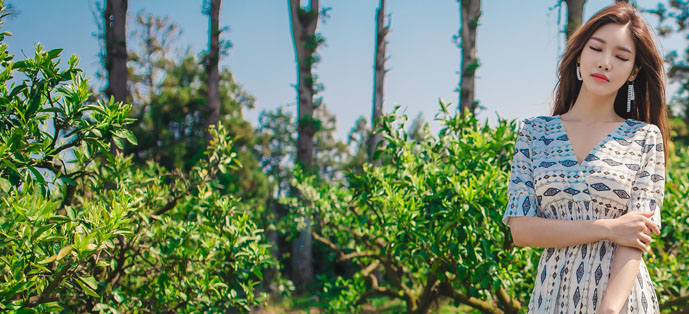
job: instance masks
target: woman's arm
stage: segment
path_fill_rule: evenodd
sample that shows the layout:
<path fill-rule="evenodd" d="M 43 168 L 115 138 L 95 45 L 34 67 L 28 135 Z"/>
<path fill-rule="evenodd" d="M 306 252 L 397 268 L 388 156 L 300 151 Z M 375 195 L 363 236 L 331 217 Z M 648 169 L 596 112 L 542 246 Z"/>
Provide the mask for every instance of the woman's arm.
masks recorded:
<path fill-rule="evenodd" d="M 518 246 L 539 247 L 543 248 L 558 247 L 563 247 L 588 243 L 604 240 L 609 238 L 611 219 L 587 220 L 563 220 L 549 219 L 537 217 L 516 217 L 510 217 L 510 226 L 514 244 Z"/>
<path fill-rule="evenodd" d="M 569 246 L 594 242 L 601 240 L 610 240 L 621 246 L 633 247 L 642 250 L 647 250 L 647 243 L 651 242 L 650 231 L 660 235 L 659 227 L 648 217 L 653 216 L 654 212 L 630 212 L 620 217 L 613 219 L 583 220 L 561 220 L 532 217 L 515 216 L 509 218 L 512 237 L 515 245 L 519 246 L 540 247 L 544 248 Z"/>
<path fill-rule="evenodd" d="M 599 313 L 607 314 L 608 313 L 614 313 L 616 314 L 620 312 L 630 293 L 638 273 L 641 259 L 642 251 L 636 248 L 622 246 L 618 246 L 617 250 L 614 257 L 610 277 L 604 297 L 602 299 Z"/>
<path fill-rule="evenodd" d="M 632 198 L 629 204 L 629 211 L 648 210 L 653 214 L 652 218 L 655 233 L 659 235 L 660 219 L 660 212 L 664 198 L 665 176 L 665 164 L 662 134 L 657 126 L 650 124 L 644 128 L 646 135 L 644 149 L 641 156 L 641 166 L 632 184 Z M 644 234 L 640 234 L 636 237 L 642 242 L 642 246 L 632 247 L 618 246 L 615 254 L 608 284 L 599 309 L 602 313 L 619 313 L 631 291 L 639 271 L 642 253 L 649 250 L 651 240 L 649 231 L 644 229 Z"/>

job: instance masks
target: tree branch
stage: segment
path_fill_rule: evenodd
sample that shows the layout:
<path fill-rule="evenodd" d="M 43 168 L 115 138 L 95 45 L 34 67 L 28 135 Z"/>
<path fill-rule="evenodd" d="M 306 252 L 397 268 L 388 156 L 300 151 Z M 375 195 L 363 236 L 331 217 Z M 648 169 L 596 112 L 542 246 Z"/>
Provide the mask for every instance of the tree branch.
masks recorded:
<path fill-rule="evenodd" d="M 66 264 L 57 274 L 54 279 L 50 283 L 43 291 L 40 295 L 30 297 L 26 307 L 33 307 L 50 301 L 54 298 L 50 298 L 50 294 L 56 289 L 66 276 L 67 272 L 72 268 Z"/>
<path fill-rule="evenodd" d="M 686 295 L 675 297 L 677 298 L 671 299 L 669 300 L 660 305 L 661 310 L 669 308 L 675 306 L 682 307 L 680 306 L 685 306 L 685 308 L 680 310 L 678 313 L 685 313 L 689 312 L 689 307 L 687 307 L 689 304 L 689 294 L 684 294 Z"/>
<path fill-rule="evenodd" d="M 445 282 L 440 285 L 439 290 L 441 294 L 451 298 L 455 300 L 460 303 L 468 305 L 474 308 L 479 310 L 484 313 L 499 314 L 504 314 L 503 311 L 493 305 L 489 302 L 478 299 L 474 297 L 470 297 L 460 292 L 454 290 L 450 284 Z"/>
<path fill-rule="evenodd" d="M 522 307 L 521 303 L 516 300 L 511 298 L 508 293 L 504 289 L 501 285 L 496 292 L 497 297 L 500 303 L 506 310 L 505 312 L 509 314 L 515 314 L 520 313 Z"/>

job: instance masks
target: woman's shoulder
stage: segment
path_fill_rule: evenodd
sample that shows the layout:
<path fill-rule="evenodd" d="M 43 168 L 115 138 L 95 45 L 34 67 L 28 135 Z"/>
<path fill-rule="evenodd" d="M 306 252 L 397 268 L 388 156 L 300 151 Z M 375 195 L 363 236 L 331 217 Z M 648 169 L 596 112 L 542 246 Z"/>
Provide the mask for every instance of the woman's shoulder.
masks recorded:
<path fill-rule="evenodd" d="M 554 120 L 559 117 L 554 116 L 550 116 L 541 115 L 535 116 L 525 118 L 521 120 L 526 127 L 528 126 L 529 131 L 533 134 L 543 132 L 553 128 L 549 126 L 556 122 Z"/>
<path fill-rule="evenodd" d="M 523 124 L 524 131 L 532 136 L 538 137 L 540 135 L 548 136 L 549 135 L 556 130 L 560 128 L 560 124 L 557 120 L 560 116 L 553 116 L 539 115 L 520 119 Z M 649 136 L 662 136 L 659 128 L 654 124 L 634 119 L 627 119 L 623 124 L 620 131 L 628 137 L 646 139 Z"/>
<path fill-rule="evenodd" d="M 623 131 L 628 135 L 634 137 L 639 137 L 644 138 L 648 136 L 649 134 L 653 135 L 657 135 L 661 134 L 660 129 L 654 124 L 641 121 L 633 119 L 628 119 L 624 122 L 627 129 Z"/>

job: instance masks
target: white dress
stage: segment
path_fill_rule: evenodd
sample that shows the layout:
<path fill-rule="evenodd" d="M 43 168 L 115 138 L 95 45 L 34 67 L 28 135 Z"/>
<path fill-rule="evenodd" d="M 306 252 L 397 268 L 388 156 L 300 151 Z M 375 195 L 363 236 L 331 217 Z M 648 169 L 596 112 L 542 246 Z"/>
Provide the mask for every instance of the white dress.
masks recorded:
<path fill-rule="evenodd" d="M 582 163 L 578 163 L 562 122 L 559 116 L 541 116 L 523 120 L 516 145 L 508 189 L 508 204 L 502 221 L 509 226 L 509 216 L 536 216 L 549 219 L 572 220 L 592 220 L 604 218 L 616 218 L 630 211 L 656 211 L 651 219 L 660 227 L 660 211 L 664 195 L 665 169 L 662 136 L 656 125 L 630 119 L 622 123 L 595 146 Z M 607 239 L 595 242 L 559 248 L 549 248 L 543 251 L 538 267 L 535 283 L 528 306 L 528 313 L 595 313 L 597 306 L 605 293 L 617 244 Z M 656 294 L 646 266 L 642 258 L 638 275 L 621 313 L 660 313 Z"/>

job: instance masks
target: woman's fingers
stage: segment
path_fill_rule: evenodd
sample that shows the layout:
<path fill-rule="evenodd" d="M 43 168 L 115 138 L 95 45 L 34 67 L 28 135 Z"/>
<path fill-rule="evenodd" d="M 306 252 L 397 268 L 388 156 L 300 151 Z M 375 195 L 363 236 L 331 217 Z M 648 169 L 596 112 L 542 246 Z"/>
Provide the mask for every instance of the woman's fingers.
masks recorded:
<path fill-rule="evenodd" d="M 637 248 L 638 248 L 644 252 L 648 252 L 649 250 L 649 246 L 645 244 L 639 239 L 637 239 Z"/>
<path fill-rule="evenodd" d="M 641 234 L 639 238 L 640 238 L 641 242 L 645 244 L 645 245 L 649 245 L 652 240 L 651 236 L 646 234 Z"/>
<path fill-rule="evenodd" d="M 649 228 L 645 226 L 644 231 L 643 229 L 643 233 L 649 236 L 651 235 L 651 233 L 650 228 Z"/>
<path fill-rule="evenodd" d="M 646 217 L 644 217 L 644 221 L 646 225 L 647 228 L 651 229 L 655 233 L 658 235 L 660 234 L 660 230 L 656 224 L 650 219 Z M 651 213 L 652 215 L 652 212 Z"/>

